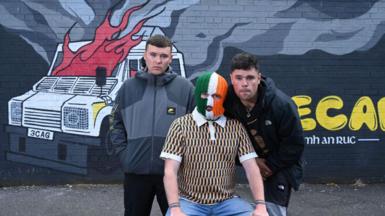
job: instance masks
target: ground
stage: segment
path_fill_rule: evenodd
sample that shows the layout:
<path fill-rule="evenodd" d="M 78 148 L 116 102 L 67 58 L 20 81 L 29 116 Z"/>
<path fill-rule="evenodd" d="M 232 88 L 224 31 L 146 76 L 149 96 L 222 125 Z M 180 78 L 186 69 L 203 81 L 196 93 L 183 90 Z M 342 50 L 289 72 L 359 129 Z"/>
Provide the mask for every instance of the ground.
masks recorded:
<path fill-rule="evenodd" d="M 122 185 L 64 185 L 62 186 L 36 186 L 6 187 L 0 188 L 0 216 L 15 216 L 19 215 L 28 216 L 63 216 L 68 215 L 91 216 L 103 216 L 107 215 L 114 216 L 123 215 L 123 192 Z M 350 215 L 381 216 L 385 215 L 385 184 L 366 184 L 359 183 L 354 185 L 320 184 L 303 184 L 298 192 L 294 192 L 292 198 L 289 209 L 289 216 L 322 216 L 326 215 L 341 216 Z M 242 184 L 237 186 L 237 192 L 242 198 L 251 199 L 249 189 L 247 185 Z M 151 216 L 160 216 L 160 210 L 155 202 Z"/>

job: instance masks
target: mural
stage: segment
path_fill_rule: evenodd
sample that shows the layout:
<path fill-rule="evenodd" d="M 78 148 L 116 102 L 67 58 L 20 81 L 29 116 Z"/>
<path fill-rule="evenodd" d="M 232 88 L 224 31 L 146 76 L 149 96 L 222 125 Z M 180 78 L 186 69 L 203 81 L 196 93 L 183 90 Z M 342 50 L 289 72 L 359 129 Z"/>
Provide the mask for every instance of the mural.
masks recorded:
<path fill-rule="evenodd" d="M 119 164 L 114 158 L 112 147 L 109 143 L 108 129 L 109 125 L 109 118 L 116 95 L 123 82 L 140 68 L 140 60 L 144 53 L 145 42 L 152 33 L 163 34 L 159 27 L 143 26 L 147 19 L 142 19 L 131 32 L 122 37 L 113 35 L 126 28 L 131 14 L 143 6 L 139 6 L 128 9 L 122 18 L 122 22 L 117 26 L 110 26 L 110 11 L 101 25 L 96 28 L 95 36 L 92 41 L 86 41 L 70 42 L 70 31 L 65 34 L 64 44 L 59 44 L 47 75 L 37 82 L 31 90 L 20 96 L 14 97 L 8 102 L 9 118 L 9 126 L 5 126 L 9 137 L 10 150 L 6 154 L 6 160 L 26 163 L 72 173 L 87 174 L 87 168 L 92 167 L 103 173 L 115 170 Z M 173 68 L 183 76 L 185 76 L 182 54 L 177 52 L 174 46 L 173 53 Z M 102 84 L 98 83 L 99 79 Z"/>
<path fill-rule="evenodd" d="M 240 0 L 222 1 L 197 0 L 185 1 L 113 1 L 58 0 L 54 1 L 18 0 L 0 3 L 0 31 L 1 43 L 0 58 L 2 74 L 0 107 L 1 123 L 5 128 L 0 134 L 0 184 L 18 184 L 11 181 L 29 183 L 34 181 L 42 183 L 45 176 L 53 177 L 47 182 L 96 181 L 106 181 L 120 178 L 119 164 L 113 156 L 108 140 L 108 119 L 117 91 L 124 81 L 139 69 L 146 39 L 153 34 L 165 34 L 174 41 L 172 65 L 181 75 L 193 80 L 204 70 L 216 70 L 225 76 L 229 75 L 229 61 L 236 52 L 246 51 L 256 54 L 261 60 L 263 74 L 272 77 L 280 88 L 291 95 L 298 107 L 306 137 L 306 178 L 310 181 L 350 181 L 359 178 L 371 181 L 384 181 L 384 173 L 377 171 L 385 168 L 383 156 L 385 152 L 385 88 L 383 84 L 385 48 L 385 0 L 355 1 L 298 0 L 278 1 L 259 0 L 255 1 Z"/>

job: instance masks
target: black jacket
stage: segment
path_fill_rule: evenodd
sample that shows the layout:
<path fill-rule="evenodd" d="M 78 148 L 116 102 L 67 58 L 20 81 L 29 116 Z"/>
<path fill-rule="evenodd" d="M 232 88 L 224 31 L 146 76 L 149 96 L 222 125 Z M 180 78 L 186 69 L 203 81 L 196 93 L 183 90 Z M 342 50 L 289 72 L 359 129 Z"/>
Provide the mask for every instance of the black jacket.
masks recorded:
<path fill-rule="evenodd" d="M 224 105 L 226 110 L 225 115 L 231 118 L 235 118 L 241 121 L 248 131 L 250 138 L 259 157 L 265 158 L 269 167 L 273 172 L 273 176 L 278 173 L 283 173 L 287 180 L 296 191 L 303 179 L 302 156 L 304 148 L 304 141 L 303 132 L 296 106 L 290 97 L 277 88 L 274 83 L 270 78 L 262 77 L 258 92 L 258 99 L 257 104 L 249 113 L 251 117 L 247 117 L 248 113 L 235 93 L 231 85 Z M 262 137 L 266 147 L 264 150 L 258 147 L 257 143 L 251 134 L 253 129 Z M 250 121 L 252 117 L 254 120 Z"/>

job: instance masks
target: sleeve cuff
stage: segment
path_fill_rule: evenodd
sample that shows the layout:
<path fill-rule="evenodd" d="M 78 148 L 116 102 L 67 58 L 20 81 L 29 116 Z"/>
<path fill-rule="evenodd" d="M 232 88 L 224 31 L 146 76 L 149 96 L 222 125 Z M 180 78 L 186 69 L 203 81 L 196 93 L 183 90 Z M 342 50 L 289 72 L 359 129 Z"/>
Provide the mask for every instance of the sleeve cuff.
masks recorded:
<path fill-rule="evenodd" d="M 256 153 L 254 152 L 250 153 L 249 153 L 240 157 L 239 158 L 239 159 L 241 163 L 245 161 L 253 158 L 257 158 L 258 157 Z"/>
<path fill-rule="evenodd" d="M 165 159 L 170 159 L 175 160 L 179 162 L 182 162 L 182 157 L 174 154 L 171 154 L 166 152 L 161 152 L 160 157 L 160 158 L 164 160 Z"/>

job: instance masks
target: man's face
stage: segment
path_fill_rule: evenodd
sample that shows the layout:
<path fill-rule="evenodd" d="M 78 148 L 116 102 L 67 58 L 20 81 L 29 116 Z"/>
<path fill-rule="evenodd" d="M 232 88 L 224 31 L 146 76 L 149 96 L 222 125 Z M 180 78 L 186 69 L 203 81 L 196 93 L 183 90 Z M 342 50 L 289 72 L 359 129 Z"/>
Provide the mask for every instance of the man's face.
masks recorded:
<path fill-rule="evenodd" d="M 152 74 L 157 75 L 164 73 L 167 69 L 172 60 L 171 49 L 170 47 L 166 47 L 162 48 L 154 46 L 149 44 L 144 54 L 144 59 L 145 59 L 148 70 L 148 72 Z"/>
<path fill-rule="evenodd" d="M 258 72 L 255 68 L 252 68 L 247 70 L 239 69 L 234 69 L 230 75 L 232 84 L 234 88 L 235 94 L 239 97 L 241 101 L 255 101 L 257 96 L 258 85 L 259 85 L 261 78 L 261 73 Z"/>

